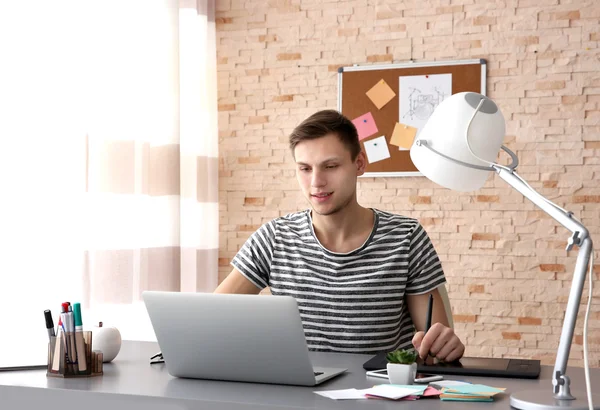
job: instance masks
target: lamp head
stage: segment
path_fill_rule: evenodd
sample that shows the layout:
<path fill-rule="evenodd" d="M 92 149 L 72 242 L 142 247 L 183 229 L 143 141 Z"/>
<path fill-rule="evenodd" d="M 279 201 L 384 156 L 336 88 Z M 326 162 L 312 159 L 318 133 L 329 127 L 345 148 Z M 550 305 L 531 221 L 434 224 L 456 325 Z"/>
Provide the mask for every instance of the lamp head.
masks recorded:
<path fill-rule="evenodd" d="M 452 95 L 439 104 L 419 134 L 410 151 L 411 160 L 419 171 L 432 181 L 449 189 L 467 192 L 477 190 L 483 186 L 489 175 L 489 171 L 467 167 L 443 157 L 418 142 L 423 141 L 434 150 L 452 159 L 479 166 L 487 166 L 495 162 L 505 134 L 505 122 L 502 113 L 494 102 L 481 94 L 473 92 L 463 92 Z M 471 153 L 467 144 L 467 138 L 472 151 L 475 155 Z"/>

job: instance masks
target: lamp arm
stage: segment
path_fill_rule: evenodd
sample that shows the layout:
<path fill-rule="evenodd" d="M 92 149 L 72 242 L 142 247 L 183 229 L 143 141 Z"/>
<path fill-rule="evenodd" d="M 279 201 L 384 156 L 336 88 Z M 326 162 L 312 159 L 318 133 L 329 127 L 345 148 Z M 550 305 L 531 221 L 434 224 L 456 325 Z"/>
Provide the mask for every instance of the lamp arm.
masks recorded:
<path fill-rule="evenodd" d="M 571 249 L 573 245 L 577 245 L 579 249 L 574 271 L 571 287 L 564 318 L 562 330 L 554 368 L 553 381 L 554 398 L 561 400 L 574 400 L 570 392 L 570 382 L 566 370 L 579 308 L 589 261 L 592 250 L 592 242 L 587 229 L 568 212 L 566 212 L 550 203 L 543 197 L 526 184 L 510 170 L 502 167 L 493 166 L 500 177 L 567 229 L 573 234 L 568 243 L 567 250 Z"/>
<path fill-rule="evenodd" d="M 588 230 L 578 221 L 574 218 L 570 212 L 565 212 L 547 201 L 538 193 L 527 185 L 519 178 L 504 168 L 493 165 L 499 176 L 514 188 L 572 233 L 578 235 L 574 243 L 577 244 L 589 236 Z"/>

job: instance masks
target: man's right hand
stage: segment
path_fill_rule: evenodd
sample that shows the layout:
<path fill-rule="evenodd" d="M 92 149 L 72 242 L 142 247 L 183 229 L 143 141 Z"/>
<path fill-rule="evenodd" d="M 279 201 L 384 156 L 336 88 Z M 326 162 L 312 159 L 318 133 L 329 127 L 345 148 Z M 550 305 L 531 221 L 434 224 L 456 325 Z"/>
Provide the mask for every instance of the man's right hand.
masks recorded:
<path fill-rule="evenodd" d="M 440 323 L 435 323 L 426 334 L 422 331 L 417 332 L 414 336 L 412 340 L 413 345 L 422 359 L 426 359 L 431 356 L 443 361 L 450 362 L 459 359 L 463 356 L 465 349 L 464 345 L 455 333 L 453 329 Z"/>

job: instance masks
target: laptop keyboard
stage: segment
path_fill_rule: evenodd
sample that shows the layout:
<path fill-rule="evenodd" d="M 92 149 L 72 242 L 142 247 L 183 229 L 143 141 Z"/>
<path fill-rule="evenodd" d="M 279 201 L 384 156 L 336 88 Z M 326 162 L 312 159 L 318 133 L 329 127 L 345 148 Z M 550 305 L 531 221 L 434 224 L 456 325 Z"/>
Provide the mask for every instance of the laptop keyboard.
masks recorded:
<path fill-rule="evenodd" d="M 323 374 L 325 372 L 314 372 L 314 376 L 318 376 Z"/>

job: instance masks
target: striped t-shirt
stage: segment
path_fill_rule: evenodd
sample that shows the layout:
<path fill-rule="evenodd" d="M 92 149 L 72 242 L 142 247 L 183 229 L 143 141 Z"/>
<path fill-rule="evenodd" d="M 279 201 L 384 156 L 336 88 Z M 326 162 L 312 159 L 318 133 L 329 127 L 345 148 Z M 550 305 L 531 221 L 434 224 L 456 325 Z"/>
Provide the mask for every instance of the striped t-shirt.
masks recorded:
<path fill-rule="evenodd" d="M 362 246 L 348 253 L 333 253 L 321 245 L 314 232 L 310 210 L 294 213 L 273 220 L 260 227 L 246 242 L 232 261 L 232 265 L 259 288 L 270 286 L 272 295 L 286 295 L 294 297 L 297 301 L 309 350 L 357 353 L 367 353 L 411 347 L 415 330 L 405 302 L 405 295 L 426 293 L 446 282 L 439 258 L 427 234 L 417 220 L 374 209 L 375 219 L 374 227 L 369 237 Z"/>

